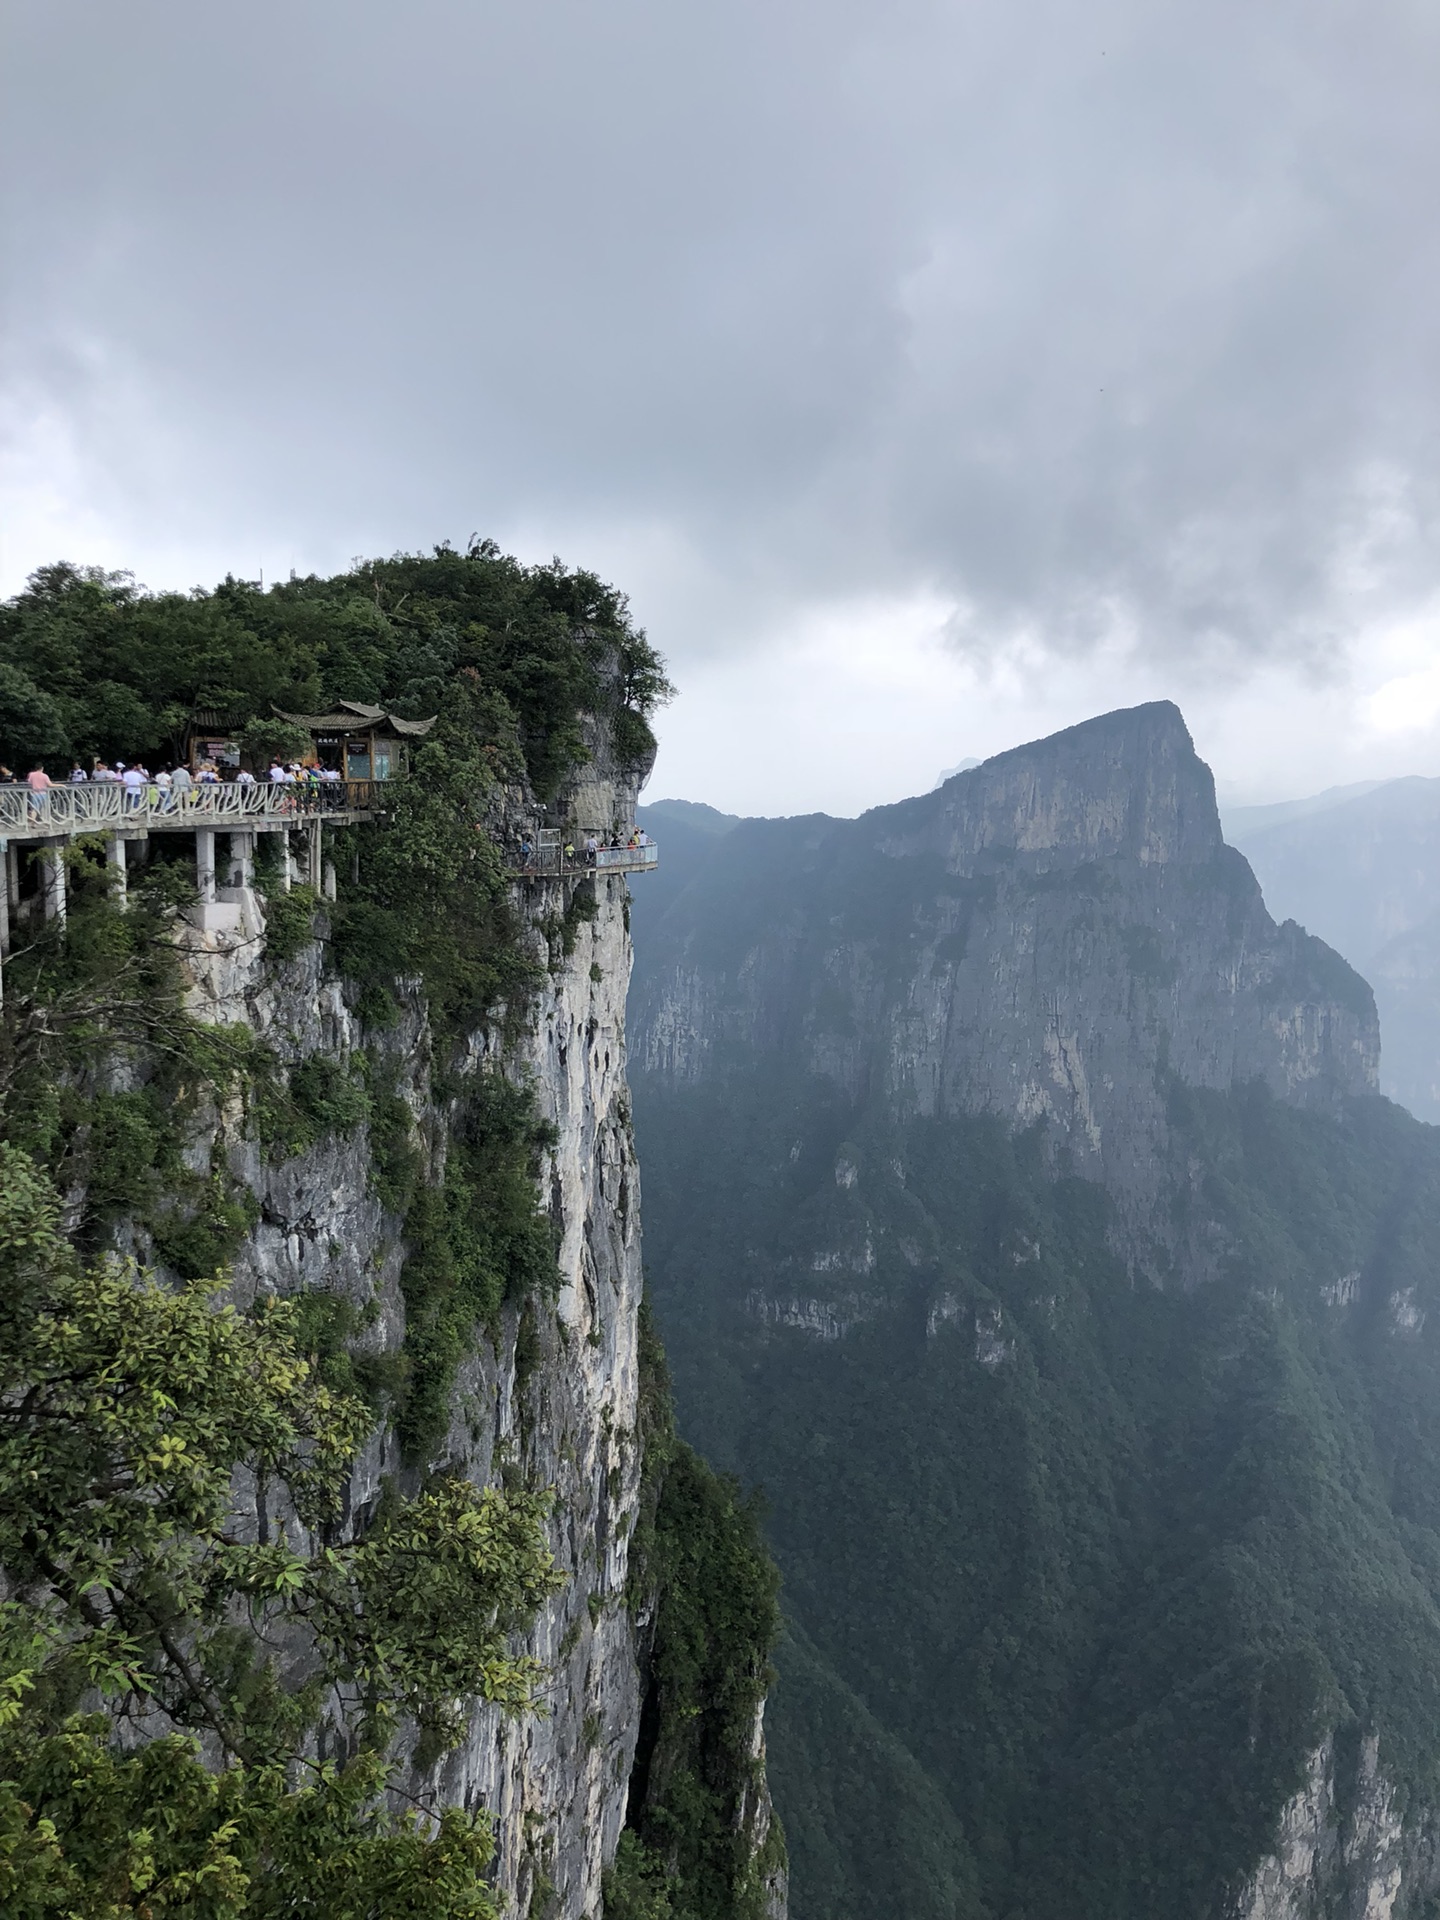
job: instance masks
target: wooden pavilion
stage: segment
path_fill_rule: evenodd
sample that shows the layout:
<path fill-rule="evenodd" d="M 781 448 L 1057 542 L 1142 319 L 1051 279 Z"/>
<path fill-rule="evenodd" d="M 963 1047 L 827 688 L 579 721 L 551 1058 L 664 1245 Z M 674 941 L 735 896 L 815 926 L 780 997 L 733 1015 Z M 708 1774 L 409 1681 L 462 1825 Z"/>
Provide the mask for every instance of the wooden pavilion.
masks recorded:
<path fill-rule="evenodd" d="M 338 771 L 345 780 L 385 780 L 407 771 L 412 742 L 429 734 L 438 716 L 411 721 L 389 713 L 379 706 L 340 699 L 331 713 L 301 714 L 272 709 L 280 717 L 311 734 L 315 764 Z"/>

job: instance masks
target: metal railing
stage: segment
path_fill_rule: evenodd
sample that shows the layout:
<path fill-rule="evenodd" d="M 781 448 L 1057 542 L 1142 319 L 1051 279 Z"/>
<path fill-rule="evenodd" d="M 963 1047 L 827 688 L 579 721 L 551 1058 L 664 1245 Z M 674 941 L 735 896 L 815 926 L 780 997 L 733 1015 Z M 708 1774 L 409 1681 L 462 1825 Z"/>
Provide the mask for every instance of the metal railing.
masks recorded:
<path fill-rule="evenodd" d="M 579 846 L 570 854 L 559 844 L 523 845 L 513 850 L 508 864 L 511 872 L 522 877 L 541 877 L 582 874 L 598 871 L 641 871 L 658 866 L 658 847 L 652 842 L 643 846 L 601 847 L 590 852 Z"/>
<path fill-rule="evenodd" d="M 371 812 L 380 808 L 385 783 L 372 780 L 282 783 L 257 780 L 253 785 L 228 782 L 198 783 L 182 794 L 152 784 L 128 788 L 118 783 L 96 782 L 56 785 L 36 792 L 24 784 L 0 785 L 0 837 L 29 838 L 140 828 L 180 830 L 213 825 L 220 829 L 268 826 L 281 828 L 299 820 L 342 812 Z"/>

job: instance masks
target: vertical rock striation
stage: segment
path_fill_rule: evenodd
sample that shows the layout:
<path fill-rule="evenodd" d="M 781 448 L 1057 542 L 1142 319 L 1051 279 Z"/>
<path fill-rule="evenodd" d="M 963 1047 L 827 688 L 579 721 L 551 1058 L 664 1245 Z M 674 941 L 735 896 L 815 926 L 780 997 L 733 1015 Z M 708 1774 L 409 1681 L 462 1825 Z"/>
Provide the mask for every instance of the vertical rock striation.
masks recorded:
<path fill-rule="evenodd" d="M 1435 1833 L 1440 1647 L 1436 1248 L 1440 1246 L 1440 1158 L 1433 1133 L 1375 1096 L 1379 1033 L 1369 986 L 1319 939 L 1270 915 L 1246 860 L 1224 843 L 1210 779 L 1174 706 L 1161 703 L 1104 716 L 955 776 L 933 793 L 850 820 L 741 821 L 712 836 L 703 875 L 640 916 L 631 1067 L 650 1183 L 650 1275 L 687 1426 L 716 1461 L 767 1486 L 791 1629 L 770 1724 L 777 1799 L 791 1835 L 799 1920 L 887 1906 L 926 1917 L 1061 1912 L 1091 1919 L 1404 1920 L 1428 1911 L 1440 1879 Z"/>
<path fill-rule="evenodd" d="M 478 1333 L 451 1394 L 449 1431 L 436 1457 L 482 1486 L 510 1481 L 554 1490 L 551 1545 L 566 1585 L 542 1611 L 524 1648 L 548 1670 L 541 1712 L 511 1719 L 487 1706 L 472 1713 L 462 1745 L 434 1763 L 415 1752 L 410 1785 L 417 1795 L 491 1812 L 498 1844 L 496 1875 L 515 1913 L 576 1920 L 601 1914 L 601 1878 L 623 1827 L 640 1718 L 639 1630 L 626 1605 L 630 1538 L 640 1499 L 638 1324 L 641 1295 L 639 1184 L 626 1078 L 625 1005 L 631 967 L 628 889 L 621 875 L 517 884 L 512 898 L 542 983 L 534 995 L 468 1036 L 460 1076 L 496 1071 L 528 1090 L 550 1130 L 540 1189 L 557 1245 L 559 1291 L 506 1303 L 497 1329 Z M 239 1107 L 206 1115 L 190 1146 L 197 1167 L 220 1155 L 256 1200 L 259 1216 L 233 1266 L 238 1298 L 323 1286 L 370 1310 L 369 1345 L 393 1353 L 404 1340 L 405 1220 L 379 1198 L 368 1127 L 275 1164 L 251 1136 Z M 263 939 L 187 930 L 184 951 L 193 1011 L 211 1022 L 245 1021 L 287 1069 L 322 1054 L 346 1074 L 359 1071 L 362 1048 L 406 1104 L 431 1182 L 444 1174 L 448 1112 L 419 983 L 404 988 L 398 1023 L 367 1033 L 342 982 L 327 975 L 319 938 L 281 967 L 268 963 Z M 416 1480 L 388 1429 L 375 1439 L 355 1470 L 348 1506 L 358 1522 L 374 1507 L 387 1475 L 409 1486 Z M 582 800 L 596 819 L 635 802 L 595 756 Z M 770 1810 L 757 1729 L 758 1799 L 743 1810 L 758 1851 L 768 1837 Z M 783 1878 L 768 1906 L 774 1920 L 784 1920 Z"/>
<path fill-rule="evenodd" d="M 1166 1140 L 1166 1075 L 1206 1089 L 1262 1078 L 1283 1100 L 1323 1110 L 1376 1085 L 1379 1037 L 1370 988 L 1334 954 L 1291 922 L 1276 927 L 1244 858 L 1224 844 L 1211 779 L 1175 706 L 1162 702 L 1103 716 L 960 773 L 932 793 L 849 820 L 742 821 L 714 854 L 713 905 L 682 895 L 655 930 L 635 1007 L 641 1071 L 667 1085 L 699 1084 L 765 1051 L 835 1083 L 850 1097 L 880 1093 L 895 1115 L 993 1114 L 1021 1127 L 1045 1119 L 1077 1168 L 1106 1182 L 1142 1241 L 1154 1231 Z M 742 872 L 748 863 L 756 877 L 748 899 Z"/>

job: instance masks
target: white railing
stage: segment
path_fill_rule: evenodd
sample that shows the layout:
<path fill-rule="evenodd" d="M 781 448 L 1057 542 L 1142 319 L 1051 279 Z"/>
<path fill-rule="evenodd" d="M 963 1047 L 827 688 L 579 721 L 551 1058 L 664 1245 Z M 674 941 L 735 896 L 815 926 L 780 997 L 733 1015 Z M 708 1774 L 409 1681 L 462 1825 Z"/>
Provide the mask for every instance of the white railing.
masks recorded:
<path fill-rule="evenodd" d="M 169 829 L 200 827 L 283 826 L 340 811 L 367 811 L 377 806 L 376 782 L 362 781 L 281 784 L 257 781 L 254 785 L 225 782 L 197 784 L 184 794 L 150 785 L 134 789 L 103 781 L 58 785 L 36 792 L 24 785 L 0 785 L 0 837 L 32 838 L 139 827 Z"/>

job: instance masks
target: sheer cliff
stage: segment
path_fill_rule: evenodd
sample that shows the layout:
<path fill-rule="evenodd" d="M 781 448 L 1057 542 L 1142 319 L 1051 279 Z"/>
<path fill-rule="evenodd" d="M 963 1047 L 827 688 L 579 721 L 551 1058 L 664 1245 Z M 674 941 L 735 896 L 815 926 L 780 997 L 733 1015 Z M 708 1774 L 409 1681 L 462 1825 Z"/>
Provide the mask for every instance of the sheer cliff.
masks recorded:
<path fill-rule="evenodd" d="M 1243 859 L 1223 844 L 1209 778 L 1172 706 L 1112 714 L 954 777 L 936 792 L 856 820 L 742 821 L 708 837 L 697 881 L 638 911 L 632 1079 L 647 1180 L 647 1270 L 675 1370 L 680 1423 L 715 1460 L 764 1485 L 790 1626 L 771 1714 L 771 1772 L 791 1843 L 793 1911 L 804 1920 L 887 1909 L 917 1916 L 1418 1915 L 1435 1889 L 1440 1773 L 1440 1349 L 1436 1349 L 1440 1160 L 1433 1134 L 1374 1093 L 1379 1038 L 1369 989 L 1340 958 L 1293 923 L 1276 926 Z"/>
<path fill-rule="evenodd" d="M 413 1488 L 437 1462 L 478 1486 L 522 1484 L 554 1496 L 549 1542 L 562 1583 L 522 1642 L 545 1676 L 541 1711 L 515 1715 L 493 1705 L 470 1712 L 460 1747 L 436 1759 L 415 1748 L 406 1788 L 422 1805 L 485 1809 L 495 1822 L 497 1883 L 514 1912 L 575 1920 L 601 1913 L 603 1881 L 627 1819 L 642 1816 L 631 1792 L 648 1691 L 651 1723 L 663 1715 L 653 1676 L 656 1615 L 666 1596 L 630 1559 L 646 1472 L 641 1341 L 640 1188 L 626 1085 L 625 1006 L 631 963 L 628 886 L 622 875 L 517 884 L 520 941 L 541 983 L 468 1033 L 458 1060 L 438 1046 L 418 981 L 404 992 L 394 1024 L 367 1027 L 345 982 L 328 965 L 323 914 L 292 957 L 277 967 L 264 941 L 193 932 L 183 938 L 192 1009 L 209 1023 L 247 1026 L 292 1080 L 319 1059 L 341 1080 L 387 1089 L 391 1160 L 397 1119 L 411 1160 L 406 1193 L 443 1189 L 467 1090 L 494 1076 L 531 1098 L 541 1141 L 537 1180 L 555 1253 L 555 1284 L 508 1286 L 486 1325 L 473 1328 L 445 1391 L 443 1418 L 418 1457 L 390 1424 L 379 1430 L 353 1478 L 347 1505 L 360 1525 L 382 1499 L 387 1479 Z M 382 1155 L 373 1119 L 289 1154 L 267 1150 L 239 1104 L 194 1129 L 187 1148 L 198 1164 L 223 1159 L 231 1180 L 253 1197 L 258 1217 L 232 1259 L 233 1295 L 245 1306 L 264 1294 L 336 1298 L 354 1307 L 361 1350 L 379 1359 L 405 1350 L 408 1263 L 416 1258 L 414 1220 L 376 1171 Z M 736 1858 L 749 1867 L 757 1898 L 734 1912 L 784 1915 L 784 1854 L 772 1829 L 756 1692 L 744 1759 L 720 1789 L 734 1800 Z M 634 793 L 596 792 L 596 755 L 576 804 L 606 818 L 633 811 Z"/>
<path fill-rule="evenodd" d="M 1076 1167 L 1094 1171 L 1124 1204 L 1138 1231 L 1163 1234 L 1154 1209 L 1165 1138 L 1164 1073 L 1214 1089 L 1259 1077 L 1283 1098 L 1317 1108 L 1375 1086 L 1379 1038 L 1369 988 L 1330 951 L 1291 923 L 1275 927 L 1245 861 L 1223 844 L 1209 772 L 1196 757 L 1177 709 L 1163 704 L 1109 716 L 954 777 L 935 793 L 846 822 L 813 819 L 743 822 L 718 844 L 706 882 L 654 929 L 636 996 L 640 1070 L 667 1086 L 713 1082 L 757 1050 L 900 1114 L 991 1113 L 1022 1125 L 1044 1118 Z"/>
<path fill-rule="evenodd" d="M 107 814 L 6 795 L 0 1044 L 0 1905 L 8 1912 L 205 1912 L 218 1919 L 422 1911 L 443 1920 L 784 1920 L 785 1848 L 766 1785 L 763 1715 L 777 1602 L 753 1507 L 674 1435 L 664 1359 L 642 1303 L 638 1172 L 625 1073 L 630 901 L 623 874 L 522 859 L 541 831 L 625 828 L 654 750 L 645 715 L 668 683 L 619 596 L 588 574 L 522 567 L 481 541 L 269 590 L 229 580 L 211 596 L 149 596 L 121 577 L 57 566 L 0 611 L 0 653 L 22 661 L 58 751 L 95 759 L 122 726 L 153 746 L 222 725 L 235 755 L 325 752 L 335 713 L 401 713 L 390 779 L 275 788 L 141 789 Z"/>

